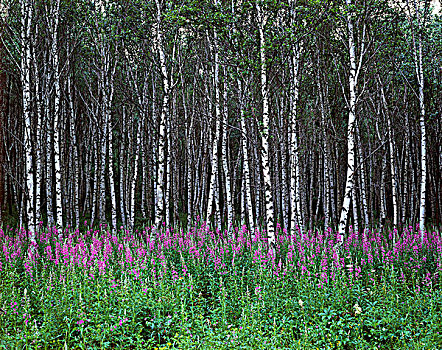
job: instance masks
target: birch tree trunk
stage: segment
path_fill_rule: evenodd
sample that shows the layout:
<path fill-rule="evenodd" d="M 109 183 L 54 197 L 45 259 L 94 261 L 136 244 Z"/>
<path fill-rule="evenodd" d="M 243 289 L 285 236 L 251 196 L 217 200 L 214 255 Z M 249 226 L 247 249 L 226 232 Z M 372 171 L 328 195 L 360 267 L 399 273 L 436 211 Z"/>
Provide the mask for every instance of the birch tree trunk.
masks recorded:
<path fill-rule="evenodd" d="M 386 218 L 386 196 L 385 183 L 386 163 L 387 163 L 386 159 L 386 155 L 384 155 L 382 159 L 381 175 L 381 179 L 380 184 L 381 182 L 380 199 L 380 212 L 381 226 L 383 226 L 385 222 Z"/>
<path fill-rule="evenodd" d="M 171 154 L 171 139 L 173 136 L 171 132 L 171 124 L 173 116 L 173 97 L 172 99 L 172 110 L 170 114 L 169 112 L 169 117 L 166 121 L 167 148 L 167 159 L 165 171 L 165 180 L 166 178 L 165 185 L 165 222 L 167 228 L 170 224 L 170 212 L 171 190 L 172 183 L 171 168 L 172 159 Z"/>
<path fill-rule="evenodd" d="M 80 201 L 79 186 L 80 164 L 78 152 L 77 136 L 75 127 L 76 123 L 76 117 L 73 94 L 74 96 L 74 92 L 72 89 L 71 75 L 68 71 L 67 78 L 67 89 L 69 101 L 70 123 L 71 149 L 73 156 L 72 172 L 73 176 L 73 193 L 74 209 L 75 227 L 79 229 L 80 211 Z M 69 54 L 67 60 L 67 66 L 69 70 L 70 65 Z M 68 53 L 70 52 L 68 43 L 67 49 Z"/>
<path fill-rule="evenodd" d="M 112 225 L 113 231 L 117 229 L 116 199 L 116 186 L 114 177 L 113 162 L 113 132 L 111 118 L 111 110 L 113 95 L 113 72 L 106 90 L 111 92 L 106 98 L 105 110 L 107 129 L 107 133 L 109 148 L 109 159 L 108 163 L 109 179 L 110 188 L 111 204 L 111 211 Z"/>
<path fill-rule="evenodd" d="M 0 125 L 3 127 L 0 127 L 0 225 L 3 225 L 3 210 L 6 197 L 6 156 L 6 134 L 5 130 L 6 122 L 6 93 L 7 89 L 6 60 L 6 47 L 4 47 L 4 30 L 8 15 L 8 4 L 0 1 Z"/>
<path fill-rule="evenodd" d="M 267 82 L 267 69 L 265 49 L 265 38 L 264 31 L 267 20 L 264 10 L 258 2 L 256 6 L 258 14 L 259 28 L 259 35 L 260 41 L 259 45 L 260 57 L 261 88 L 262 100 L 262 134 L 261 141 L 262 145 L 261 152 L 261 159 L 263 170 L 263 177 L 265 189 L 265 215 L 267 230 L 268 242 L 270 247 L 273 247 L 275 242 L 274 219 L 274 209 L 272 192 L 271 187 L 271 180 L 269 160 L 269 96 Z"/>
<path fill-rule="evenodd" d="M 421 135 L 421 157 L 420 161 L 421 165 L 420 193 L 420 195 L 419 227 L 422 233 L 422 240 L 425 229 L 426 193 L 427 164 L 427 151 L 426 147 L 427 139 L 426 135 L 425 118 L 424 84 L 423 68 L 422 59 L 422 44 L 420 31 L 419 30 L 418 41 L 418 55 L 417 70 L 419 90 L 419 94 L 420 116 L 419 120 Z"/>
<path fill-rule="evenodd" d="M 32 125 L 31 102 L 31 28 L 33 17 L 33 7 L 31 1 L 27 0 L 21 0 L 21 21 L 22 25 L 21 38 L 21 73 L 20 77 L 22 85 L 22 91 L 23 115 L 25 124 L 24 135 L 24 146 L 25 160 L 24 175 L 26 180 L 25 203 L 27 210 L 27 217 L 28 229 L 31 233 L 31 240 L 35 241 L 36 218 L 35 213 L 34 188 L 34 160 L 32 142 Z"/>
<path fill-rule="evenodd" d="M 241 143 L 243 158 L 243 173 L 244 185 L 245 206 L 244 210 L 247 210 L 247 216 L 249 227 L 250 232 L 254 232 L 255 223 L 253 219 L 252 203 L 251 198 L 251 192 L 250 169 L 250 163 L 247 142 L 247 132 L 244 111 L 244 107 L 245 89 L 243 90 L 242 82 L 240 78 L 237 79 L 238 89 L 241 97 L 240 100 L 240 124 L 242 137 L 241 138 Z M 240 76 L 238 67 L 238 77 Z"/>
<path fill-rule="evenodd" d="M 213 141 L 212 139 L 211 162 L 211 170 L 209 180 L 209 193 L 206 217 L 209 222 L 213 209 L 213 201 L 215 205 L 215 224 L 216 228 L 221 229 L 220 214 L 219 192 L 218 173 L 218 144 L 220 136 L 221 121 L 219 77 L 219 61 L 217 37 L 216 31 L 214 31 L 214 40 L 212 49 L 214 60 L 212 71 L 212 76 L 215 95 L 215 133 Z"/>
<path fill-rule="evenodd" d="M 223 170 L 225 177 L 225 190 L 226 194 L 227 216 L 227 227 L 230 228 L 230 225 L 233 225 L 234 216 L 233 207 L 232 197 L 231 182 L 231 178 L 228 165 L 228 136 L 227 132 L 228 120 L 228 108 L 227 103 L 228 99 L 227 84 L 227 75 L 226 68 L 224 68 L 224 79 L 223 102 L 223 125 L 222 148 L 222 154 Z"/>
<path fill-rule="evenodd" d="M 324 227 L 325 231 L 328 228 L 329 224 L 330 186 L 330 182 L 329 178 L 330 174 L 329 167 L 329 157 L 327 137 L 327 131 L 326 113 L 328 113 L 328 107 L 326 110 L 326 99 L 328 99 L 328 95 L 322 84 L 320 76 L 318 74 L 318 82 L 317 80 L 320 103 L 321 119 L 322 132 L 323 144 L 323 171 L 324 183 L 323 187 L 324 195 L 323 205 L 324 215 Z"/>
<path fill-rule="evenodd" d="M 296 226 L 302 232 L 304 227 L 303 216 L 301 210 L 301 193 L 300 188 L 301 184 L 300 173 L 300 163 L 298 143 L 298 112 L 297 110 L 299 98 L 299 80 L 300 58 L 302 47 L 302 43 L 295 43 L 291 52 L 290 65 L 290 78 L 291 82 L 289 116 L 289 160 L 290 167 L 289 171 L 290 181 L 290 203 L 291 207 L 290 224 L 290 229 L 295 232 Z M 290 22 L 293 27 L 295 21 L 295 11 L 293 7 L 296 1 L 290 0 L 289 3 L 291 10 Z"/>
<path fill-rule="evenodd" d="M 91 226 L 93 226 L 97 214 L 97 210 L 99 210 L 97 200 L 99 200 L 99 181 L 100 175 L 99 166 L 99 162 L 98 145 L 94 141 L 91 146 L 93 157 L 93 161 L 91 158 L 91 169 L 93 167 L 94 171 L 94 175 L 93 179 L 90 194 L 91 192 Z M 97 131 L 95 128 L 92 134 L 94 139 L 101 136 L 97 136 Z"/>
<path fill-rule="evenodd" d="M 347 133 L 348 144 L 347 147 L 347 171 L 345 188 L 344 193 L 344 198 L 340 216 L 338 234 L 338 240 L 339 244 L 342 244 L 344 238 L 346 226 L 347 226 L 348 214 L 352 197 L 354 182 L 354 160 L 355 146 L 354 142 L 355 120 L 356 94 L 356 86 L 357 82 L 356 71 L 356 62 L 354 38 L 353 23 L 351 16 L 350 8 L 352 4 L 350 0 L 346 0 L 347 10 L 348 43 L 350 60 L 349 88 L 350 92 L 349 105 L 349 111 Z M 353 197 L 353 203 L 355 202 Z"/>
<path fill-rule="evenodd" d="M 189 115 L 188 109 L 186 101 L 186 96 L 183 90 L 182 102 L 183 102 L 184 115 L 186 124 L 186 169 L 187 191 L 187 228 L 190 232 L 191 224 L 191 220 L 195 218 L 193 217 L 194 213 L 192 202 L 192 193 L 193 185 L 197 185 L 192 183 L 192 142 L 191 137 L 193 129 L 194 121 L 194 117 Z M 184 81 L 183 72 L 180 75 L 182 85 L 184 86 Z"/>
<path fill-rule="evenodd" d="M 363 155 L 362 148 L 361 136 L 359 128 L 358 123 L 356 123 L 356 131 L 358 138 L 358 143 L 357 154 L 359 163 L 360 181 L 360 189 L 362 209 L 362 214 L 364 218 L 364 231 L 368 229 L 369 223 L 368 206 L 366 190 L 366 183 L 365 170 L 364 159 Z"/>
<path fill-rule="evenodd" d="M 298 137 L 297 133 L 298 121 L 297 109 L 299 97 L 299 61 L 301 50 L 300 45 L 294 45 L 293 54 L 291 60 L 291 72 L 292 88 L 290 96 L 291 107 L 289 112 L 290 126 L 290 197 L 291 209 L 290 228 L 292 231 L 296 229 L 296 225 L 302 232 L 304 225 L 301 213 L 301 199 L 300 188 L 301 184 L 300 177 L 300 163 L 298 145 Z"/>
<path fill-rule="evenodd" d="M 126 227 L 127 223 L 126 216 L 126 202 L 127 204 L 126 192 L 124 188 L 124 181 L 126 172 L 125 169 L 125 162 L 121 161 L 119 168 L 119 173 L 120 177 L 119 181 L 120 189 L 120 206 L 121 218 L 123 227 Z M 127 118 L 126 113 L 126 109 L 123 105 L 122 116 L 121 130 L 120 151 L 120 159 L 126 156 L 125 137 L 126 132 L 127 134 L 126 127 L 126 122 Z"/>
<path fill-rule="evenodd" d="M 61 148 L 60 135 L 61 131 L 60 110 L 61 94 L 60 85 L 59 62 L 58 36 L 60 0 L 56 0 L 51 9 L 51 16 L 53 20 L 51 31 L 52 37 L 51 55 L 52 57 L 52 65 L 54 77 L 54 124 L 53 135 L 55 182 L 55 199 L 56 214 L 53 222 L 58 226 L 63 227 L 62 187 L 61 164 L 60 154 L 61 156 Z"/>
<path fill-rule="evenodd" d="M 156 43 L 163 83 L 163 96 L 162 107 L 160 117 L 160 122 L 158 140 L 158 173 L 156 181 L 157 201 L 155 211 L 155 224 L 159 230 L 161 226 L 162 220 L 166 204 L 166 209 L 168 206 L 165 202 L 165 188 L 164 184 L 165 160 L 165 149 L 166 127 L 166 116 L 168 115 L 169 93 L 169 82 L 166 64 L 166 60 L 163 45 L 163 37 L 161 25 L 161 7 L 160 0 L 156 0 L 157 10 L 157 22 L 156 35 L 157 33 Z"/>
<path fill-rule="evenodd" d="M 281 152 L 281 173 L 282 193 L 281 200 L 282 212 L 284 228 L 289 230 L 290 212 L 290 199 L 288 182 L 287 171 L 287 144 L 288 144 L 286 128 L 287 126 L 286 121 L 283 115 L 285 111 L 285 105 L 286 101 L 284 97 L 282 97 L 282 102 L 280 117 L 280 122 L 281 138 L 280 142 Z"/>
<path fill-rule="evenodd" d="M 358 232 L 359 230 L 359 219 L 357 207 L 356 192 L 355 186 L 353 186 L 352 191 L 352 200 L 353 218 L 353 232 Z"/>
<path fill-rule="evenodd" d="M 34 81 L 35 87 L 36 96 L 35 101 L 36 106 L 35 110 L 37 115 L 36 122 L 36 134 L 35 138 L 36 142 L 34 143 L 35 147 L 36 159 L 36 178 L 35 189 L 36 193 L 35 198 L 36 208 L 36 220 L 40 221 L 42 217 L 41 206 L 41 188 L 43 176 L 43 168 L 42 155 L 43 153 L 41 148 L 43 144 L 42 135 L 42 127 L 41 122 L 43 113 L 42 112 L 42 97 L 44 93 L 42 86 L 38 78 Z M 38 72 L 38 68 L 35 60 L 33 60 L 33 67 L 35 72 Z M 38 29 L 36 34 L 38 36 Z"/>
<path fill-rule="evenodd" d="M 422 42 L 422 34 L 425 18 L 421 18 L 420 10 L 422 9 L 418 5 L 418 0 L 413 0 L 414 10 L 417 22 L 417 33 L 416 33 L 410 18 L 410 23 L 412 27 L 413 50 L 413 54 L 416 76 L 418 84 L 418 90 L 420 113 L 419 122 L 421 134 L 421 152 L 420 165 L 421 165 L 420 192 L 419 228 L 421 231 L 421 239 L 423 239 L 425 228 L 426 196 L 427 160 L 427 151 L 426 146 L 427 140 L 425 122 L 425 111 L 424 88 L 424 80 Z M 424 13 L 427 13 L 426 9 L 424 8 Z M 428 6 L 425 2 L 424 7 Z"/>
<path fill-rule="evenodd" d="M 140 154 L 140 150 L 142 143 L 143 121 L 140 121 L 138 127 L 136 134 L 135 155 L 134 166 L 134 170 L 133 175 L 131 181 L 130 207 L 130 230 L 134 231 L 135 215 L 135 189 L 138 176 L 138 166 Z"/>

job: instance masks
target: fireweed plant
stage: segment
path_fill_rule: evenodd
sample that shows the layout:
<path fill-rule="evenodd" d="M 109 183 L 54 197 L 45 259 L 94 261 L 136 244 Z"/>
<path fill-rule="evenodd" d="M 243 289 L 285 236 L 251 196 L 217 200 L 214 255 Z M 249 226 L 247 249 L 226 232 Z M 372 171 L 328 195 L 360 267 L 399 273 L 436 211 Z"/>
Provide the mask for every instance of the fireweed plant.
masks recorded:
<path fill-rule="evenodd" d="M 62 230 L 40 227 L 33 244 L 28 231 L 8 228 L 0 231 L 0 349 L 316 349 L 442 349 L 441 275 L 442 239 L 437 233 L 424 232 L 422 241 L 420 231 L 411 226 L 399 231 L 368 230 L 363 233 L 350 232 L 339 251 L 335 251 L 336 235 L 332 230 L 289 233 L 278 227 L 276 249 L 268 249 L 264 232 L 256 230 L 252 233 L 244 226 L 222 232 L 212 230 L 203 222 L 199 222 L 188 232 L 165 228 L 147 228 L 141 231 L 129 232 L 122 229 L 114 233 L 103 226 L 97 230 Z"/>

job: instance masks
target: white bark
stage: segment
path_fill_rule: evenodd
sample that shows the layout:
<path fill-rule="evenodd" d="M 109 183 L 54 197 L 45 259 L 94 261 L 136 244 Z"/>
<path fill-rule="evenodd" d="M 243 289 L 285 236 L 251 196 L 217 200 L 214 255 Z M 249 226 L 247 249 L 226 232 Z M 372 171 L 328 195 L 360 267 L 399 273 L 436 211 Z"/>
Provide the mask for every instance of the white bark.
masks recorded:
<path fill-rule="evenodd" d="M 51 11 L 51 17 L 53 17 L 53 22 L 51 30 L 52 38 L 51 52 L 52 60 L 52 66 L 54 77 L 54 127 L 53 131 L 54 149 L 55 187 L 55 198 L 56 214 L 54 219 L 54 223 L 61 228 L 63 225 L 62 196 L 61 160 L 60 158 L 61 152 L 60 131 L 61 133 L 60 108 L 61 91 L 60 87 L 59 60 L 58 45 L 58 32 L 60 0 L 56 0 L 54 7 Z"/>
<path fill-rule="evenodd" d="M 260 173 L 261 165 L 260 158 L 258 152 L 259 143 L 257 142 L 259 133 L 256 126 L 253 129 L 253 138 L 252 138 L 254 161 L 253 163 L 254 167 L 254 172 L 255 202 L 255 223 L 257 227 L 261 224 L 262 216 L 262 202 L 261 198 L 262 188 L 261 174 Z"/>
<path fill-rule="evenodd" d="M 303 216 L 301 212 L 301 193 L 300 188 L 301 184 L 300 173 L 300 163 L 298 147 L 298 117 L 297 110 L 299 98 L 299 80 L 300 56 L 302 49 L 302 44 L 296 43 L 293 47 L 291 59 L 291 68 L 290 72 L 291 78 L 291 84 L 289 118 L 289 136 L 290 178 L 290 201 L 291 207 L 290 228 L 293 232 L 297 226 L 302 232 L 304 224 L 303 220 Z M 292 12 L 290 21 L 293 26 L 295 19 L 295 15 L 293 7 L 294 1 L 290 0 L 289 2 Z"/>
<path fill-rule="evenodd" d="M 220 215 L 219 190 L 218 175 L 218 144 L 220 136 L 221 118 L 220 104 L 219 71 L 219 59 L 217 38 L 217 34 L 215 30 L 214 35 L 214 42 L 211 51 L 213 52 L 214 62 L 212 70 L 215 98 L 215 133 L 214 138 L 211 143 L 212 144 L 211 157 L 211 170 L 209 182 L 209 194 L 206 218 L 209 220 L 213 210 L 213 201 L 215 205 L 215 226 L 219 229 L 221 228 Z"/>
<path fill-rule="evenodd" d="M 418 80 L 419 88 L 419 94 L 420 116 L 419 121 L 421 133 L 421 157 L 420 161 L 421 165 L 420 193 L 420 200 L 419 223 L 419 227 L 422 232 L 422 237 L 425 229 L 426 193 L 427 164 L 426 147 L 426 135 L 425 118 L 424 83 L 423 71 L 422 58 L 422 44 L 419 36 L 419 59 L 418 63 L 419 67 L 419 76 Z"/>
<path fill-rule="evenodd" d="M 21 73 L 20 77 L 22 84 L 22 94 L 23 112 L 25 125 L 24 136 L 24 143 L 25 160 L 24 175 L 26 179 L 26 196 L 25 203 L 27 210 L 27 217 L 28 229 L 31 233 L 31 240 L 35 241 L 36 218 L 35 214 L 34 191 L 33 164 L 32 139 L 32 131 L 31 96 L 31 25 L 33 14 L 32 3 L 28 0 L 21 0 L 21 20 L 22 24 L 21 39 Z"/>
<path fill-rule="evenodd" d="M 420 115 L 419 122 L 421 133 L 421 157 L 420 161 L 421 165 L 420 192 L 419 229 L 421 230 L 421 237 L 423 240 L 423 234 L 425 230 L 426 193 L 427 164 L 426 166 L 426 138 L 425 115 L 424 86 L 423 58 L 422 47 L 422 33 L 423 20 L 420 16 L 420 9 L 417 4 L 417 0 L 413 0 L 414 8 L 417 19 L 418 31 L 416 36 L 413 31 L 413 55 L 414 59 L 416 76 L 419 88 L 419 99 Z"/>
<path fill-rule="evenodd" d="M 360 180 L 360 191 L 361 195 L 362 213 L 364 217 L 364 230 L 368 229 L 369 223 L 368 208 L 368 204 L 366 190 L 366 183 L 364 159 L 362 151 L 362 147 L 361 136 L 359 130 L 358 124 L 356 122 L 356 129 L 358 136 L 358 146 L 357 153 L 359 162 Z"/>
<path fill-rule="evenodd" d="M 386 199 L 385 182 L 386 162 L 386 155 L 384 155 L 382 161 L 381 175 L 381 179 L 380 204 L 380 213 L 381 225 L 385 224 L 386 214 Z"/>
<path fill-rule="evenodd" d="M 407 162 L 407 170 L 410 174 L 410 201 L 409 205 L 410 215 L 410 221 L 414 224 L 415 216 L 415 180 L 414 175 L 415 171 L 413 168 L 413 164 L 412 159 L 413 153 L 411 143 L 411 139 L 412 135 L 410 129 L 408 114 L 407 112 L 406 117 L 407 139 L 407 155 L 408 153 Z M 407 184 L 404 185 L 407 186 Z"/>
<path fill-rule="evenodd" d="M 261 7 L 261 4 L 257 3 L 256 7 L 258 13 L 260 46 L 260 60 L 261 68 L 260 70 L 262 102 L 262 114 L 263 118 L 262 123 L 262 134 L 261 141 L 262 145 L 261 152 L 261 158 L 263 170 L 263 178 L 265 189 L 265 215 L 267 230 L 268 242 L 271 247 L 275 244 L 274 217 L 274 207 L 271 186 L 271 181 L 269 161 L 269 96 L 267 82 L 267 68 L 265 50 L 265 39 L 264 30 L 267 20 L 265 12 Z"/>
<path fill-rule="evenodd" d="M 228 140 L 227 134 L 228 116 L 227 97 L 228 99 L 227 86 L 227 73 L 224 67 L 224 79 L 223 102 L 223 125 L 222 148 L 222 156 L 223 170 L 225 177 L 225 190 L 226 194 L 227 216 L 227 227 L 229 228 L 233 223 L 234 218 L 232 197 L 231 184 L 231 177 L 229 172 L 228 161 Z"/>
<path fill-rule="evenodd" d="M 290 226 L 291 230 L 295 230 L 296 226 L 302 231 L 304 225 L 301 212 L 301 197 L 300 188 L 301 184 L 300 177 L 300 162 L 298 148 L 298 138 L 297 131 L 298 121 L 297 108 L 299 97 L 299 60 L 301 49 L 299 45 L 295 45 L 295 46 L 292 58 L 292 90 L 290 98 L 291 100 L 290 117 L 290 202 L 292 207 L 291 213 Z"/>
<path fill-rule="evenodd" d="M 287 156 L 286 129 L 285 131 L 286 126 L 283 114 L 285 109 L 284 106 L 285 102 L 286 102 L 284 98 L 282 98 L 281 107 L 281 112 L 279 117 L 280 121 L 281 139 L 280 138 L 281 156 L 281 183 L 282 190 L 281 203 L 283 220 L 284 228 L 289 229 L 290 211 L 290 201 L 287 170 Z"/>
<path fill-rule="evenodd" d="M 359 230 L 359 220 L 357 206 L 357 204 L 356 197 L 357 199 L 355 186 L 353 186 L 352 191 L 352 201 L 353 219 L 353 232 L 358 232 Z"/>
<path fill-rule="evenodd" d="M 134 230 L 135 214 L 135 191 L 136 183 L 138 176 L 138 166 L 140 155 L 140 150 L 142 143 L 143 121 L 139 122 L 138 130 L 136 134 L 135 155 L 133 175 L 131 181 L 130 207 L 130 230 Z"/>
<path fill-rule="evenodd" d="M 165 55 L 163 47 L 163 36 L 161 26 L 161 5 L 159 0 L 156 0 L 157 10 L 157 26 L 156 30 L 157 37 L 156 48 L 159 56 L 160 66 L 163 84 L 163 94 L 162 107 L 160 117 L 160 123 L 158 139 L 158 173 L 156 181 L 157 201 L 155 209 L 155 224 L 158 229 L 161 227 L 164 209 L 165 209 L 165 195 L 164 176 L 165 169 L 164 165 L 165 161 L 165 149 L 166 127 L 166 116 L 168 115 L 169 93 L 169 83 Z"/>
<path fill-rule="evenodd" d="M 125 162 L 121 161 L 119 169 L 120 175 L 120 180 L 119 178 L 120 186 L 120 206 L 121 218 L 123 227 L 126 227 L 127 223 L 126 216 L 126 202 L 127 204 L 126 192 L 124 188 L 125 170 Z M 122 135 L 120 151 L 120 160 L 125 159 L 122 157 L 126 157 L 125 140 L 124 136 L 126 133 L 126 129 L 125 127 L 127 118 L 126 115 L 126 109 L 123 105 L 122 114 L 122 118 L 121 135 Z"/>
<path fill-rule="evenodd" d="M 99 162 L 98 144 L 95 142 L 93 142 L 92 147 L 92 152 L 94 155 L 94 175 L 93 184 L 91 190 L 91 205 L 92 209 L 91 216 L 91 227 L 94 224 L 97 212 L 97 210 L 99 215 L 99 208 L 96 202 L 100 200 L 99 195 L 99 181 L 100 177 Z M 94 140 L 97 136 L 97 131 L 94 127 L 93 136 Z M 92 166 L 92 159 L 91 161 L 91 168 Z"/>
<path fill-rule="evenodd" d="M 165 171 L 165 179 L 166 177 L 165 186 L 165 219 L 166 227 L 169 227 L 170 223 L 170 212 L 171 190 L 172 183 L 171 168 L 172 159 L 171 154 L 171 140 L 172 136 L 170 124 L 171 124 L 171 117 L 166 122 L 167 147 L 168 153 L 167 161 Z M 173 108 L 171 113 L 173 116 Z M 173 106 L 173 101 L 172 103 L 172 108 Z"/>
<path fill-rule="evenodd" d="M 71 146 L 71 152 L 73 152 L 73 162 L 72 166 L 73 182 L 73 192 L 75 227 L 78 228 L 79 226 L 80 214 L 79 181 L 80 164 L 79 160 L 77 138 L 75 127 L 76 123 L 76 117 L 73 96 L 72 85 L 71 80 L 71 76 L 68 72 L 67 79 L 67 90 L 69 98 L 69 110 L 71 119 L 70 122 L 70 133 L 72 145 Z M 67 50 L 69 53 L 69 45 Z M 68 62 L 68 68 L 69 66 L 69 60 Z"/>
<path fill-rule="evenodd" d="M 350 12 L 348 8 L 347 16 L 348 40 L 350 61 L 349 88 L 350 92 L 349 105 L 349 111 L 347 133 L 348 142 L 347 149 L 348 147 L 347 156 L 347 168 L 346 183 L 344 193 L 344 198 L 340 216 L 338 234 L 338 241 L 342 244 L 348 219 L 348 214 L 352 197 L 354 182 L 354 157 L 355 147 L 354 143 L 355 121 L 356 93 L 356 88 L 357 80 L 355 48 L 354 39 L 353 23 Z M 351 0 L 346 0 L 347 7 L 351 6 Z"/>
<path fill-rule="evenodd" d="M 249 157 L 247 143 L 247 134 L 244 112 L 244 104 L 243 100 L 245 97 L 242 88 L 242 83 L 239 77 L 237 81 L 239 91 L 242 97 L 240 104 L 241 112 L 240 121 L 242 138 L 241 139 L 241 144 L 243 156 L 243 174 L 244 184 L 245 208 L 242 209 L 247 211 L 247 215 L 249 226 L 250 232 L 254 232 L 254 228 L 255 224 L 253 218 L 251 195 L 250 167 L 249 164 Z M 238 77 L 239 75 L 239 67 L 238 69 Z"/>
<path fill-rule="evenodd" d="M 42 217 L 41 208 L 41 188 L 43 175 L 42 158 L 43 153 L 41 148 L 43 143 L 42 140 L 42 129 L 41 116 L 42 110 L 41 110 L 43 90 L 39 80 L 40 79 L 35 79 L 35 90 L 37 95 L 36 100 L 36 112 L 37 116 L 36 121 L 36 141 L 35 145 L 36 149 L 36 184 L 35 182 L 36 194 L 35 198 L 36 206 L 36 220 L 40 221 Z M 33 60 L 33 65 L 35 73 L 38 71 L 36 62 L 37 61 Z"/>
<path fill-rule="evenodd" d="M 184 91 L 182 97 L 184 113 L 186 124 L 186 168 L 187 190 L 187 229 L 190 230 L 193 217 L 192 192 L 193 194 L 192 190 L 194 187 L 192 183 L 192 146 L 191 148 L 192 142 L 191 137 L 193 129 L 194 120 L 193 115 L 190 118 L 189 115 L 186 101 L 186 97 Z M 180 75 L 182 85 L 184 86 L 184 78 L 182 72 Z"/>

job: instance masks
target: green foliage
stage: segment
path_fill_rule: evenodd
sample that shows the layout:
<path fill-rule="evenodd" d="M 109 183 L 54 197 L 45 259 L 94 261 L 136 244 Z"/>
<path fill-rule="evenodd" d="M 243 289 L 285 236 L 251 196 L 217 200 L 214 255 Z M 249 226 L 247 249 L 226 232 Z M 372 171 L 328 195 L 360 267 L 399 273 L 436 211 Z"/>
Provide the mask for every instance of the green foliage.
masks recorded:
<path fill-rule="evenodd" d="M 72 234 L 60 245 L 56 239 L 40 239 L 36 264 L 27 258 L 28 248 L 25 244 L 13 260 L 6 258 L 5 251 L 13 251 L 11 239 L 2 235 L 3 252 L 1 256 L 0 287 L 2 303 L 0 317 L 0 346 L 19 348 L 59 348 L 196 349 L 359 349 L 363 348 L 392 349 L 414 348 L 419 349 L 441 348 L 442 342 L 440 312 L 442 304 L 442 295 L 439 284 L 426 278 L 439 272 L 436 248 L 428 245 L 398 252 L 394 264 L 386 265 L 385 252 L 393 253 L 394 249 L 388 242 L 362 249 L 349 244 L 342 260 L 348 266 L 354 266 L 354 270 L 333 268 L 333 252 L 316 245 L 294 245 L 282 239 L 273 268 L 267 250 L 256 243 L 239 246 L 217 238 L 210 232 L 201 240 L 206 230 L 203 225 L 185 233 L 175 233 L 162 250 L 151 250 L 142 236 L 137 237 L 121 232 L 115 236 L 105 231 L 88 231 L 81 235 Z M 424 262 L 416 268 L 406 268 L 409 261 Z M 413 237 L 404 234 L 401 239 Z M 107 264 L 104 269 L 98 262 Z"/>

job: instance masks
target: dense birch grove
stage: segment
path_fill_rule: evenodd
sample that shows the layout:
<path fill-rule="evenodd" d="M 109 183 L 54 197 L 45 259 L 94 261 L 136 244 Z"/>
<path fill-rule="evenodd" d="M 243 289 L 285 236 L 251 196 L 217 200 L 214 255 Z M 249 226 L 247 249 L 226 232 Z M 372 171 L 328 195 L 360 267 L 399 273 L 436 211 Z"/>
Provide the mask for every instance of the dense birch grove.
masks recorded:
<path fill-rule="evenodd" d="M 108 223 L 111 228 L 135 228 L 143 225 L 190 226 L 196 219 L 207 220 L 220 229 L 239 223 L 266 229 L 271 242 L 278 227 L 303 230 L 314 227 L 334 227 L 342 234 L 350 227 L 360 230 L 380 222 L 396 226 L 405 224 L 440 225 L 442 217 L 442 24 L 439 1 L 408 0 L 395 3 L 383 0 L 255 0 L 245 1 L 205 0 L 129 0 L 124 2 L 112 0 L 0 0 L 0 186 L 1 222 L 36 228 L 38 224 L 59 226 Z"/>

